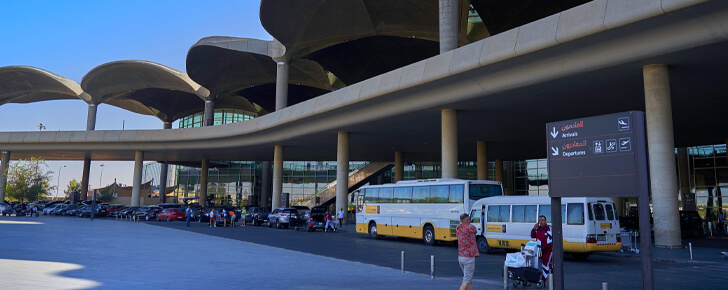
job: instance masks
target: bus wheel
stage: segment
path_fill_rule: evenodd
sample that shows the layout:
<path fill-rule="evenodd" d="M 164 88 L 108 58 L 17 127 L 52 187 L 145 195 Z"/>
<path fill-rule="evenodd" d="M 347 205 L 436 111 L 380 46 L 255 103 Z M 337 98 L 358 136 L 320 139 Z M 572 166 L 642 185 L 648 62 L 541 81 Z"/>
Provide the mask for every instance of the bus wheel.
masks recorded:
<path fill-rule="evenodd" d="M 434 237 L 435 235 L 433 227 L 428 225 L 428 226 L 425 227 L 423 233 L 423 240 L 425 244 L 426 245 L 430 246 L 434 245 L 436 241 Z"/>
<path fill-rule="evenodd" d="M 588 258 L 589 254 L 590 253 L 571 253 L 572 258 L 575 260 L 581 261 L 585 261 Z"/>
<path fill-rule="evenodd" d="M 369 226 L 369 234 L 371 238 L 378 239 L 379 237 L 377 233 L 377 227 L 376 223 L 372 222 Z"/>
<path fill-rule="evenodd" d="M 480 253 L 485 254 L 489 253 L 491 251 L 491 247 L 489 246 L 486 238 L 482 236 L 478 236 L 480 237 L 477 237 L 476 242 L 478 249 Z"/>

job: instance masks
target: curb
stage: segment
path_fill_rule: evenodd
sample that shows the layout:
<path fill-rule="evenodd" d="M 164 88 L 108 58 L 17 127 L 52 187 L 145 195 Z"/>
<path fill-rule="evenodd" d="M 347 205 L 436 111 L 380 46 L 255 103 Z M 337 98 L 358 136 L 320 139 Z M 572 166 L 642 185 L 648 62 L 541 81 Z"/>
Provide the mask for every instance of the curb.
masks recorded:
<path fill-rule="evenodd" d="M 655 258 L 653 254 L 653 261 L 668 262 L 676 263 L 695 264 L 723 264 L 719 261 L 712 261 L 683 259 L 667 258 L 656 257 Z M 599 255 L 613 257 L 622 258 L 626 258 L 641 259 L 641 255 L 636 254 L 632 255 L 607 252 L 600 252 L 598 253 L 594 253 L 594 255 Z"/>

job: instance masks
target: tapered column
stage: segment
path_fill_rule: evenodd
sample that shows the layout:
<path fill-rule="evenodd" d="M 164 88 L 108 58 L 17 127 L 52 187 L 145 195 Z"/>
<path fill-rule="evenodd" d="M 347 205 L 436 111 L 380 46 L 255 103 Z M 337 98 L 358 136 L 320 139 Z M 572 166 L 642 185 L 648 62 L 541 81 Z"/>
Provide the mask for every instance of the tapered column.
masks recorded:
<path fill-rule="evenodd" d="M 81 200 L 86 200 L 88 192 L 89 186 L 89 180 L 91 160 L 90 154 L 85 154 L 82 175 L 81 188 L 81 192 L 79 198 Z M 89 131 L 95 130 L 96 119 L 97 113 L 97 104 L 88 104 L 87 123 L 86 130 Z"/>
<path fill-rule="evenodd" d="M 439 27 L 440 49 L 440 54 L 457 48 L 458 44 L 458 35 L 459 5 L 458 0 L 439 0 Z"/>
<path fill-rule="evenodd" d="M 166 163 L 160 163 L 160 172 L 159 193 L 160 191 L 159 198 L 159 203 L 166 203 L 166 193 L 168 174 L 168 164 Z M 171 129 L 173 123 L 169 122 L 164 122 L 163 129 Z"/>
<path fill-rule="evenodd" d="M 262 161 L 261 186 L 261 192 L 259 206 L 270 206 L 271 186 L 271 178 L 270 174 L 271 168 L 270 169 L 271 163 L 270 161 Z"/>
<path fill-rule="evenodd" d="M 645 98 L 647 137 L 653 211 L 655 239 L 655 246 L 662 247 L 681 247 L 681 237 L 678 207 L 678 186 L 676 170 L 670 88 L 668 68 L 665 64 L 643 66 Z"/>
<path fill-rule="evenodd" d="M 477 180 L 487 180 L 488 169 L 487 152 L 487 143 L 483 141 L 478 141 L 477 144 Z"/>
<path fill-rule="evenodd" d="M 349 191 L 348 175 L 349 173 L 349 132 L 338 132 L 337 153 L 337 173 L 336 196 L 336 210 L 333 212 L 337 212 L 342 209 L 348 212 L 348 202 L 347 198 Z M 347 215 L 344 215 L 343 223 L 348 225 Z"/>
<path fill-rule="evenodd" d="M 495 181 L 497 181 L 503 183 L 503 161 L 500 159 L 496 159 L 495 162 Z"/>
<path fill-rule="evenodd" d="M 6 189 L 7 181 L 7 177 L 9 166 L 10 156 L 10 152 L 8 151 L 2 151 L 2 155 L 0 161 L 0 171 L 1 169 L 0 176 L 0 202 L 4 202 L 5 200 Z"/>
<path fill-rule="evenodd" d="M 214 101 L 210 100 L 206 100 L 205 102 L 204 113 L 204 122 L 203 126 L 212 126 L 214 123 Z"/>
<path fill-rule="evenodd" d="M 289 66 L 288 62 L 277 62 L 277 67 L 276 90 L 276 111 L 280 110 L 287 107 L 288 93 Z"/>
<path fill-rule="evenodd" d="M 272 198 L 271 202 L 273 209 L 280 207 L 282 188 L 283 162 L 283 158 L 284 148 L 280 145 L 276 145 L 274 149 L 273 175 Z"/>
<path fill-rule="evenodd" d="M 201 206 L 205 207 L 207 204 L 208 179 L 209 167 L 209 160 L 207 159 L 203 159 L 201 163 L 200 176 L 199 202 Z"/>
<path fill-rule="evenodd" d="M 88 104 L 87 123 L 86 131 L 87 130 L 88 131 L 95 130 L 96 117 L 97 113 L 97 105 L 95 104 Z"/>
<path fill-rule="evenodd" d="M 134 172 L 132 193 L 131 202 L 131 206 L 141 206 L 141 187 L 143 164 L 143 159 L 144 151 L 136 151 L 135 154 Z"/>
<path fill-rule="evenodd" d="M 394 164 L 395 172 L 395 183 L 404 179 L 404 163 L 403 152 L 399 151 L 395 152 L 395 166 Z"/>
<path fill-rule="evenodd" d="M 441 115 L 442 157 L 442 178 L 457 178 L 458 147 L 457 132 L 457 111 L 452 109 L 445 109 L 441 111 Z"/>

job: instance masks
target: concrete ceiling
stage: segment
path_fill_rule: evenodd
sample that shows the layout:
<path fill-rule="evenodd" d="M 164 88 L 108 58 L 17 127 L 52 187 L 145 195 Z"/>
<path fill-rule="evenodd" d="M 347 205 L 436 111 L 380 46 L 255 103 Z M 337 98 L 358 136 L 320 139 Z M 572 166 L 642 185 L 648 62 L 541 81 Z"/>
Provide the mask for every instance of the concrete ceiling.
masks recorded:
<path fill-rule="evenodd" d="M 89 102 L 91 97 L 83 92 L 79 84 L 71 80 L 38 68 L 26 66 L 7 66 L 5 67 L 0 67 L 0 105 L 8 103 L 28 103 L 52 100 L 71 99 L 80 99 Z"/>

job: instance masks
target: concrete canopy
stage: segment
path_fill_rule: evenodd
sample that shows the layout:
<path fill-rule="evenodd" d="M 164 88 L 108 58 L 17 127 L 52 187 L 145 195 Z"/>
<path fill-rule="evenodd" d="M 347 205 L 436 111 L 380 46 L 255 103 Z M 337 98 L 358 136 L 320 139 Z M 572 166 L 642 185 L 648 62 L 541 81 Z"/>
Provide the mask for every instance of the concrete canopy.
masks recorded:
<path fill-rule="evenodd" d="M 281 46 L 277 42 L 243 38 L 229 37 L 208 37 L 202 39 L 190 48 L 187 57 L 187 70 L 191 79 L 207 88 L 211 91 L 209 98 L 216 100 L 216 108 L 219 101 L 234 96 L 243 96 L 252 102 L 271 112 L 275 107 L 276 62 L 272 58 L 278 53 L 277 46 Z M 296 93 L 289 94 L 289 105 L 297 103 L 328 92 L 332 89 L 329 78 L 321 66 L 310 60 L 300 59 L 289 62 L 289 90 Z"/>
<path fill-rule="evenodd" d="M 74 81 L 57 75 L 42 69 L 28 66 L 7 66 L 5 67 L 0 67 L 0 105 L 8 103 L 28 103 L 52 100 L 71 99 L 79 99 L 92 103 L 91 96 L 83 92 L 80 85 Z"/>
<path fill-rule="evenodd" d="M 152 115 L 165 122 L 170 122 L 192 113 L 201 111 L 204 107 L 203 98 L 209 97 L 209 91 L 193 81 L 184 73 L 162 65 L 147 61 L 129 60 L 108 63 L 98 66 L 84 76 L 81 83 L 83 90 L 92 96 L 92 103 L 106 103 L 141 114 Z"/>

